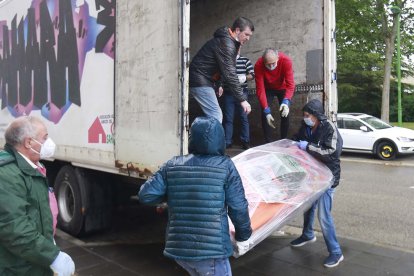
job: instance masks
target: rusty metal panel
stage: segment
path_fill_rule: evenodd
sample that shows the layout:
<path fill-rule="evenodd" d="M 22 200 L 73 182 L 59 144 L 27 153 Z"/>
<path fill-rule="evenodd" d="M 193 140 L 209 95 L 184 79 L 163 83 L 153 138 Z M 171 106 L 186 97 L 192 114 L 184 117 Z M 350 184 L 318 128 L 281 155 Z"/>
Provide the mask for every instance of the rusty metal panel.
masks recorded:
<path fill-rule="evenodd" d="M 182 138 L 180 134 L 181 98 L 180 76 L 181 72 L 180 43 L 180 1 L 155 1 L 140 0 L 136 1 L 117 1 L 117 32 L 115 110 L 115 154 L 118 166 L 123 170 L 155 171 L 162 164 L 175 155 L 179 155 L 182 144 Z"/>

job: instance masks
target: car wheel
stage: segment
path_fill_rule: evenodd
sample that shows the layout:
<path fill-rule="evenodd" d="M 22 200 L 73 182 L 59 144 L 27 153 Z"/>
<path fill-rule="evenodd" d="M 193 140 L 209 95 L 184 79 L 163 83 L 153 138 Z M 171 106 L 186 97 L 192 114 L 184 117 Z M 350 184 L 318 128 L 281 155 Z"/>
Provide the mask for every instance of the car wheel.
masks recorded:
<path fill-rule="evenodd" d="M 395 147 L 392 142 L 386 141 L 382 142 L 380 142 L 377 147 L 377 151 L 376 151 L 378 158 L 382 159 L 383 160 L 390 160 L 395 159 L 396 155 L 397 155 L 397 151 Z"/>

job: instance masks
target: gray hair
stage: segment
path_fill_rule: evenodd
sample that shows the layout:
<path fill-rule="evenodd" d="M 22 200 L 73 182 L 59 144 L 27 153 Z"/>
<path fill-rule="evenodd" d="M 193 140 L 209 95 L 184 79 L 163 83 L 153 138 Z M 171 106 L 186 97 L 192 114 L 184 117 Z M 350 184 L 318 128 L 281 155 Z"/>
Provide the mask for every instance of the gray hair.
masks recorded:
<path fill-rule="evenodd" d="M 266 48 L 263 53 L 262 56 L 263 59 L 265 59 L 266 55 L 270 54 L 271 53 L 275 54 L 277 57 L 278 53 L 278 50 L 277 50 L 273 48 Z"/>
<path fill-rule="evenodd" d="M 5 131 L 5 137 L 6 143 L 14 147 L 23 144 L 25 138 L 31 138 L 36 136 L 38 131 L 38 125 L 43 123 L 39 118 L 32 116 L 23 116 L 14 120 Z"/>

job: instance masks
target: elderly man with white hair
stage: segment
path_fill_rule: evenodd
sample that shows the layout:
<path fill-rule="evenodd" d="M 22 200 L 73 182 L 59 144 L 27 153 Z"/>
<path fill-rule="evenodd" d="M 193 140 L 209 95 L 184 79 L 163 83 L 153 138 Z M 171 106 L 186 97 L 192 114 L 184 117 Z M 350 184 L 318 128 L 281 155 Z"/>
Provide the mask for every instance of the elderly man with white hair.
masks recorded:
<path fill-rule="evenodd" d="M 7 129 L 5 133 L 6 144 L 0 154 L 0 275 L 51 275 L 68 276 L 74 274 L 75 266 L 71 257 L 59 249 L 56 245 L 53 238 L 53 221 L 49 201 L 49 189 L 44 166 L 40 163 L 40 159 L 52 157 L 55 149 L 55 144 L 48 136 L 47 128 L 41 120 L 32 116 L 24 116 L 14 120 Z"/>

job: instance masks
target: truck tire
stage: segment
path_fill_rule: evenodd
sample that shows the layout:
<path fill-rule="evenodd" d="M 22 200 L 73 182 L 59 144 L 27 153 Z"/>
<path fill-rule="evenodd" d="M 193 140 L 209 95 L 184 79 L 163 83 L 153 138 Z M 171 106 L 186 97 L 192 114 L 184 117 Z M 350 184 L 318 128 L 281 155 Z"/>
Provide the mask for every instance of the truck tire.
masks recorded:
<path fill-rule="evenodd" d="M 82 212 L 83 208 L 81 191 L 77 175 L 75 171 L 75 168 L 69 165 L 64 165 L 59 171 L 56 178 L 54 187 L 59 209 L 58 222 L 58 227 L 64 231 L 69 233 L 75 236 L 79 236 L 83 231 L 84 222 L 85 218 Z"/>

